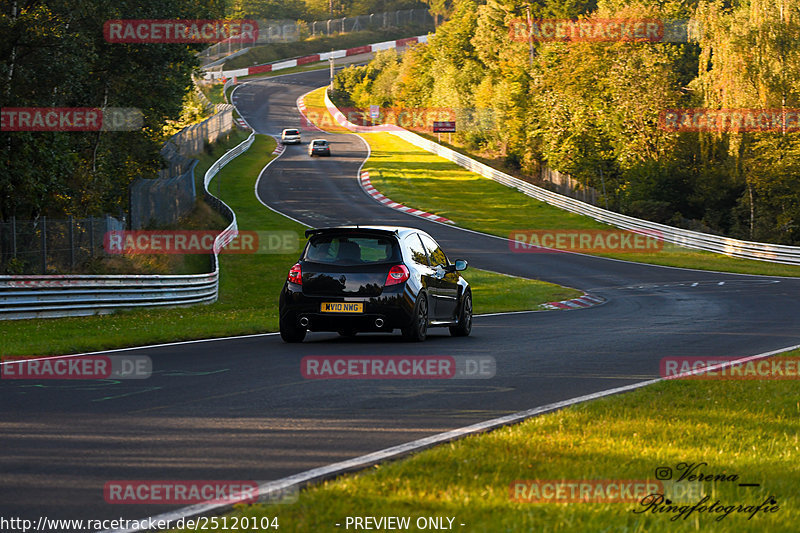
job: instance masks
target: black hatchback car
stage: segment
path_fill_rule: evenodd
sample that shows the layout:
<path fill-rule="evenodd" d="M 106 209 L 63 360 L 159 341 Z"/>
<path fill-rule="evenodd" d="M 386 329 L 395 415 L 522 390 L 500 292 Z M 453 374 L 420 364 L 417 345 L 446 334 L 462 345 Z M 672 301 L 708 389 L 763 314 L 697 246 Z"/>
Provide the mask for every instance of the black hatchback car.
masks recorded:
<path fill-rule="evenodd" d="M 442 249 L 430 235 L 418 229 L 402 227 L 366 226 L 342 226 L 308 230 L 304 233 L 309 240 L 299 260 L 290 270 L 279 299 L 280 333 L 285 342 L 301 342 L 309 331 L 335 331 L 344 336 L 352 336 L 359 332 L 391 332 L 398 328 L 408 340 L 421 341 L 426 339 L 428 327 L 447 326 L 453 336 L 469 336 L 472 323 L 472 297 L 469 283 L 458 273 L 468 268 L 465 260 L 450 262 Z"/>

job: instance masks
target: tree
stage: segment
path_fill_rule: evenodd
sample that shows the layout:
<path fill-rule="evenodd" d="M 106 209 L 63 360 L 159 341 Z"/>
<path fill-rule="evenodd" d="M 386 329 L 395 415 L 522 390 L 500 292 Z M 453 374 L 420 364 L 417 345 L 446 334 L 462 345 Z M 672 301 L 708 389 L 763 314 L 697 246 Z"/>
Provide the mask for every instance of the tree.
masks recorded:
<path fill-rule="evenodd" d="M 750 0 L 728 8 L 719 1 L 705 2 L 698 7 L 698 15 L 703 28 L 699 73 L 695 85 L 703 96 L 705 105 L 712 108 L 739 108 L 784 109 L 800 107 L 800 0 Z M 740 203 L 747 206 L 747 232 L 749 238 L 770 238 L 785 242 L 797 242 L 800 232 L 797 205 L 800 201 L 800 175 L 795 164 L 800 142 L 800 134 L 777 131 L 761 133 L 715 133 L 710 136 L 727 143 L 734 164 L 732 168 L 736 176 L 744 182 L 747 190 Z"/>
<path fill-rule="evenodd" d="M 142 110 L 145 128 L 132 132 L 0 132 L 0 217 L 36 218 L 44 214 L 56 216 L 98 214 L 127 208 L 127 189 L 132 180 L 140 176 L 151 176 L 163 165 L 159 153 L 163 140 L 161 130 L 165 121 L 179 116 L 184 95 L 191 85 L 191 73 L 198 63 L 194 53 L 201 47 L 187 44 L 119 44 L 106 42 L 103 37 L 103 22 L 112 19 L 214 19 L 223 16 L 224 6 L 216 0 L 197 2 L 189 0 L 147 0 L 125 5 L 124 10 L 113 0 L 88 0 L 78 3 L 67 0 L 28 0 L 4 5 L 0 14 L 0 104 L 5 107 L 133 107 Z"/>
<path fill-rule="evenodd" d="M 440 21 L 440 17 L 446 17 L 452 8 L 452 4 L 451 0 L 421 0 L 428 8 L 434 19 L 434 28 L 438 28 Z"/>

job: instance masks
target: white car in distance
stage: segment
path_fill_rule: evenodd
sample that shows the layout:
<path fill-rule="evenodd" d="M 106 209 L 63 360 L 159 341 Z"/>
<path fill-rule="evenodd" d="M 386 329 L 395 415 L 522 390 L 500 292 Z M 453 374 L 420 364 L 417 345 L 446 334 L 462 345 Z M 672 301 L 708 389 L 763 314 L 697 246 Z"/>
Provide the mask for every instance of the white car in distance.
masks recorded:
<path fill-rule="evenodd" d="M 283 129 L 281 136 L 281 144 L 301 144 L 301 135 L 299 129 Z"/>

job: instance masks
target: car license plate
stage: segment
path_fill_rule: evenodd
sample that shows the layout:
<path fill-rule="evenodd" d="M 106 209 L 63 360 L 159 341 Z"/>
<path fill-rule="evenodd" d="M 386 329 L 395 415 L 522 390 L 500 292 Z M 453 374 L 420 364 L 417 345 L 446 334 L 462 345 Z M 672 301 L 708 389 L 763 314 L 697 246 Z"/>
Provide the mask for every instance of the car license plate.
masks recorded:
<path fill-rule="evenodd" d="M 321 312 L 340 313 L 363 313 L 363 302 L 332 302 L 334 303 L 325 302 L 321 304 Z"/>

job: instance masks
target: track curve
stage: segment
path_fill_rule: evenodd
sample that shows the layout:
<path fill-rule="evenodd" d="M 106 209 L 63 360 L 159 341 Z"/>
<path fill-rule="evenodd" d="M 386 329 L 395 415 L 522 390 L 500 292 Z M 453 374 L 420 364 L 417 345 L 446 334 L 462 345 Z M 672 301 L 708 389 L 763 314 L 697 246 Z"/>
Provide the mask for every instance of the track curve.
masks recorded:
<path fill-rule="evenodd" d="M 434 330 L 425 344 L 406 344 L 398 336 L 364 335 L 350 340 L 315 332 L 301 345 L 285 345 L 275 334 L 140 348 L 131 352 L 152 357 L 154 377 L 144 381 L 43 384 L 5 381 L 0 388 L 0 430 L 2 434 L 0 515 L 35 518 L 42 514 L 62 518 L 140 518 L 176 508 L 161 505 L 115 506 L 103 502 L 103 483 L 116 479 L 189 479 L 270 480 L 501 415 L 659 376 L 659 360 L 666 356 L 742 356 L 799 344 L 800 280 L 697 271 L 644 265 L 571 254 L 511 254 L 505 240 L 419 219 L 384 207 L 362 192 L 355 177 L 368 151 L 362 140 L 353 135 L 318 134 L 331 140 L 334 157 L 309 160 L 304 146 L 291 147 L 262 174 L 257 195 L 266 205 L 310 225 L 375 222 L 416 226 L 432 233 L 452 255 L 467 258 L 475 267 L 577 287 L 609 299 L 605 305 L 580 311 L 527 313 L 477 317 L 472 337 L 451 339 L 445 330 Z M 496 378 L 483 381 L 312 381 L 301 379 L 299 361 L 304 355 L 493 355 L 497 360 Z M 311 72 L 250 82 L 236 89 L 234 97 L 240 112 L 259 133 L 275 134 L 300 122 L 294 103 L 298 96 L 327 82 L 327 72 Z"/>

